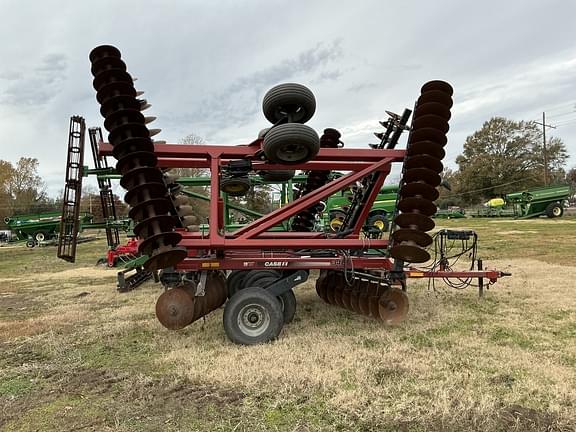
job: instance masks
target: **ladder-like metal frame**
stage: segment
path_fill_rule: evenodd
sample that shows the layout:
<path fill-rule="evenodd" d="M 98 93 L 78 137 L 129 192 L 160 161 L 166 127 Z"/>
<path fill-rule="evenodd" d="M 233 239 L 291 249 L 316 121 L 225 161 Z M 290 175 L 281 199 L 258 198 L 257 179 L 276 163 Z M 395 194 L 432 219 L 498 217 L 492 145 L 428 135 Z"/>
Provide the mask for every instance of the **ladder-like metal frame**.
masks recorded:
<path fill-rule="evenodd" d="M 117 227 L 110 226 L 109 222 L 117 220 L 117 216 L 112 188 L 112 184 L 110 178 L 99 176 L 97 174 L 97 178 L 100 194 L 101 204 L 104 220 L 107 224 L 106 229 L 106 234 L 108 246 L 113 249 L 117 247 L 120 243 L 119 231 Z M 101 128 L 92 126 L 89 130 L 89 135 L 91 147 L 95 168 L 98 170 L 104 171 L 109 169 L 108 163 L 105 156 L 100 156 L 98 152 L 98 146 L 103 140 Z"/>
<path fill-rule="evenodd" d="M 86 127 L 84 118 L 77 116 L 73 116 L 70 120 L 68 150 L 65 185 L 62 208 L 62 216 L 60 226 L 60 232 L 58 246 L 58 257 L 66 261 L 75 262 L 77 240 L 79 229 L 80 204 L 82 188 L 82 176 L 85 134 Z"/>

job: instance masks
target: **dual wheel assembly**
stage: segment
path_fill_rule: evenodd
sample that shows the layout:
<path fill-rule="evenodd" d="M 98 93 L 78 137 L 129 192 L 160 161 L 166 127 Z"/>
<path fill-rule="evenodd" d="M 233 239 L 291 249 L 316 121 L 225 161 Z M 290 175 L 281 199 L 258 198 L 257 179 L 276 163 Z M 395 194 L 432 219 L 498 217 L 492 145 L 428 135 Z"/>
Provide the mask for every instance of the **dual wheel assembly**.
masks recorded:
<path fill-rule="evenodd" d="M 274 270 L 253 270 L 251 271 L 232 271 L 228 277 L 227 284 L 229 298 L 224 310 L 223 322 L 225 331 L 230 340 L 238 344 L 249 345 L 263 343 L 277 339 L 284 325 L 292 322 L 296 311 L 296 299 L 292 289 L 284 292 L 277 297 L 266 289 L 284 276 L 279 272 Z"/>

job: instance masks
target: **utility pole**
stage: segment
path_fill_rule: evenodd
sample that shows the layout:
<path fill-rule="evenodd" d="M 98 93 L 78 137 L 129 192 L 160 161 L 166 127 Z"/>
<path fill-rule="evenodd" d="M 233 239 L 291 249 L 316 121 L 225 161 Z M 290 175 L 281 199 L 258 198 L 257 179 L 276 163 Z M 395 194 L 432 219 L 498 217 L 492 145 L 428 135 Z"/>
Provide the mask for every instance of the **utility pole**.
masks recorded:
<path fill-rule="evenodd" d="M 546 129 L 547 127 L 551 128 L 556 129 L 556 127 L 551 125 L 547 125 L 546 122 L 545 116 L 545 112 L 543 112 L 542 115 L 542 123 L 538 122 L 534 122 L 537 124 L 542 126 L 543 130 L 543 147 L 544 169 L 544 185 L 547 186 L 548 184 L 548 162 L 546 142 Z"/>

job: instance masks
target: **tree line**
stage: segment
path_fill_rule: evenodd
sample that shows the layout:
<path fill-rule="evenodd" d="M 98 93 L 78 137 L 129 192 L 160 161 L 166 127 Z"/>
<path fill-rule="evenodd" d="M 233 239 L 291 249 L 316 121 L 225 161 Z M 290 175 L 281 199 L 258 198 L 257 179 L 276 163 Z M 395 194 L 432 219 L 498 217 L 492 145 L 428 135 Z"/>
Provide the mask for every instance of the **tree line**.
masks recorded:
<path fill-rule="evenodd" d="M 442 175 L 451 187 L 450 191 L 442 190 L 438 203 L 441 208 L 449 206 L 466 206 L 479 204 L 491 198 L 498 197 L 508 193 L 544 186 L 547 179 L 547 185 L 570 184 L 573 190 L 576 188 L 576 167 L 566 171 L 566 163 L 569 157 L 565 144 L 560 138 L 553 137 L 546 140 L 546 158 L 545 156 L 542 129 L 534 122 L 514 121 L 501 117 L 494 117 L 484 123 L 482 128 L 466 138 L 462 153 L 456 158 L 457 170 L 446 169 Z"/>

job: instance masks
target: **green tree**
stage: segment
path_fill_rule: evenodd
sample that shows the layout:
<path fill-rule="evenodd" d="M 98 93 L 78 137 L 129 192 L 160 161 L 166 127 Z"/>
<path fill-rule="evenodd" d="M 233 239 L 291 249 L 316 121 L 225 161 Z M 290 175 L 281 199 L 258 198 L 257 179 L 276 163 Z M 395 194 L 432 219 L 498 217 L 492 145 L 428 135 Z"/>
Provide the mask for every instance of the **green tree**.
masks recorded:
<path fill-rule="evenodd" d="M 0 221 L 3 221 L 4 217 L 16 214 L 20 214 L 45 211 L 49 200 L 45 192 L 45 186 L 41 178 L 38 173 L 38 160 L 34 158 L 26 158 L 22 157 L 15 165 L 7 161 L 0 160 Z"/>
<path fill-rule="evenodd" d="M 482 128 L 467 138 L 464 144 L 464 152 L 455 159 L 459 169 L 457 176 L 457 188 L 453 194 L 461 196 L 464 203 L 478 203 L 485 199 L 525 188 L 543 185 L 544 179 L 544 157 L 541 130 L 534 122 L 517 122 L 500 117 L 495 117 L 484 123 Z M 568 157 L 565 146 L 559 138 L 551 138 L 547 144 L 547 155 L 549 171 L 555 179 L 562 175 L 565 162 Z"/>

